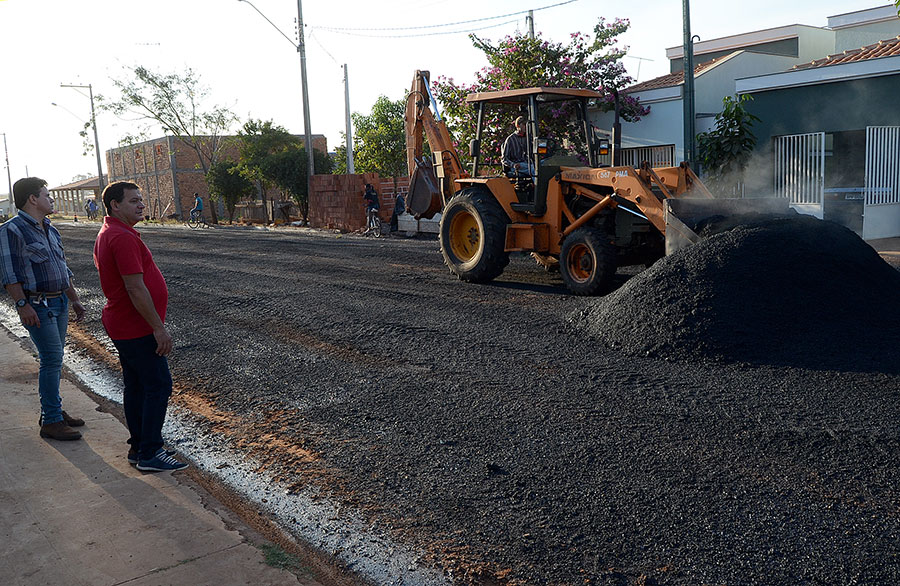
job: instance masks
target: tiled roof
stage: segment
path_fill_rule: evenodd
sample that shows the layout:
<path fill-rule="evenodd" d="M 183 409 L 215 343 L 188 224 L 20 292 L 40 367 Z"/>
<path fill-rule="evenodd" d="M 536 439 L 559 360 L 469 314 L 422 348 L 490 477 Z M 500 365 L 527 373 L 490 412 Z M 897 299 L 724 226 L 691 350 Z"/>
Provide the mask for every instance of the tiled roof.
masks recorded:
<path fill-rule="evenodd" d="M 900 36 L 886 40 L 857 49 L 846 51 L 804 64 L 794 66 L 791 70 L 799 70 L 816 68 L 840 64 L 863 61 L 885 57 L 900 56 Z"/>
<path fill-rule="evenodd" d="M 684 82 L 684 69 L 665 75 L 628 87 L 625 91 L 629 93 L 672 87 L 683 84 Z M 697 76 L 730 57 L 736 53 L 731 54 L 717 58 L 695 65 L 694 70 L 694 75 Z"/>
<path fill-rule="evenodd" d="M 90 178 L 78 181 L 68 184 L 52 188 L 50 191 L 73 190 L 85 190 L 98 189 L 99 187 L 98 177 L 96 176 Z"/>

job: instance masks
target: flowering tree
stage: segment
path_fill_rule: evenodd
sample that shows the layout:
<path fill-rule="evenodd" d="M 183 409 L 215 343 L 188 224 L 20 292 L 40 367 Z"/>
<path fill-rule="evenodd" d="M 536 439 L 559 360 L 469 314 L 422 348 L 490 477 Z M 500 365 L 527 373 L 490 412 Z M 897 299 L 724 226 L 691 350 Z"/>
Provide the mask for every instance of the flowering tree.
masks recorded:
<path fill-rule="evenodd" d="M 538 33 L 534 38 L 520 34 L 505 37 L 495 45 L 471 35 L 474 46 L 483 51 L 489 64 L 477 73 L 473 84 L 456 83 L 452 78 L 438 77 L 432 84 L 436 99 L 440 101 L 448 127 L 457 141 L 457 149 L 464 159 L 468 153 L 458 148 L 475 136 L 476 109 L 464 102 L 469 93 L 536 87 L 593 89 L 605 95 L 594 105 L 604 112 L 614 109 L 614 93 L 632 83 L 621 61 L 628 47 L 616 48 L 617 36 L 628 30 L 630 22 L 618 18 L 609 24 L 601 17 L 594 29 L 593 38 L 583 33 L 573 33 L 568 44 L 543 40 Z M 515 108 L 490 105 L 485 111 L 481 152 L 487 164 L 499 165 L 501 146 L 505 136 L 513 130 L 513 120 L 520 114 Z M 574 102 L 545 104 L 541 113 L 541 135 L 553 139 L 568 138 L 575 150 L 583 149 L 580 126 L 574 118 Z M 625 121 L 636 121 L 649 112 L 649 108 L 641 106 L 635 98 L 623 94 L 620 98 L 620 114 Z"/>

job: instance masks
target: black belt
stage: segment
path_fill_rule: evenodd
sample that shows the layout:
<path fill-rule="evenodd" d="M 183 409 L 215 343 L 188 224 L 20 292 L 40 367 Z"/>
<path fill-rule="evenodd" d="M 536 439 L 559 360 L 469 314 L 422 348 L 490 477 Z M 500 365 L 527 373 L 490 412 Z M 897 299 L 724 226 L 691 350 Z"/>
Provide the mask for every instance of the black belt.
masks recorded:
<path fill-rule="evenodd" d="M 45 299 L 50 299 L 60 297 L 65 293 L 63 291 L 47 292 L 37 292 L 25 291 L 25 295 L 33 302 L 40 302 Z"/>

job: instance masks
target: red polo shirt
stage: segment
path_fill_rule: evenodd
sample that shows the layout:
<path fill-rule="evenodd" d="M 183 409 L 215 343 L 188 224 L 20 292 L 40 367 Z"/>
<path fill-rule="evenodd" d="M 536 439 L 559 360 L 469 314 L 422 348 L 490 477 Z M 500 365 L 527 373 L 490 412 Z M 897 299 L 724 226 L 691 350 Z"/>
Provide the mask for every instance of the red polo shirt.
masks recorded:
<path fill-rule="evenodd" d="M 102 311 L 102 322 L 110 338 L 114 340 L 134 339 L 152 334 L 152 328 L 134 307 L 127 292 L 122 275 L 143 274 L 143 280 L 150 294 L 160 319 L 165 320 L 168 292 L 164 277 L 156 265 L 148 248 L 143 242 L 139 232 L 119 219 L 106 216 L 94 246 L 93 259 L 99 273 L 101 288 L 108 301 Z"/>

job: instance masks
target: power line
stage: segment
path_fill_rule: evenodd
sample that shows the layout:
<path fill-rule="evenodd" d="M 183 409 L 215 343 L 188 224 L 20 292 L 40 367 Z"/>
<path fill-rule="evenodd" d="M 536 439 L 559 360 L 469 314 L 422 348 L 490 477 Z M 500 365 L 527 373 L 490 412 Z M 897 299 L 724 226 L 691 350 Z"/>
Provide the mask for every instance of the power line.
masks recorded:
<path fill-rule="evenodd" d="M 318 28 L 332 32 L 361 31 L 398 31 L 428 29 L 455 26 L 505 18 L 512 16 L 518 16 L 530 12 L 535 12 L 570 4 L 579 0 L 565 0 L 558 3 L 538 8 L 528 9 L 516 12 L 494 16 L 442 24 L 404 27 L 362 28 L 344 27 L 326 27 L 320 26 Z M 470 32 L 468 31 L 453 31 L 456 32 Z"/>
<path fill-rule="evenodd" d="M 315 30 L 312 26 L 308 38 L 314 40 L 325 53 L 336 65 L 341 66 L 341 65 L 319 40 L 315 35 Z"/>
<path fill-rule="evenodd" d="M 314 27 L 327 32 L 349 36 L 371 38 L 408 38 L 432 36 L 460 34 L 496 28 L 517 22 L 517 19 L 475 28 L 449 31 L 445 31 L 425 33 L 418 33 L 398 35 L 380 34 L 370 34 L 350 32 L 348 30 L 392 30 L 390 29 L 357 29 L 335 30 L 324 27 Z M 569 0 L 574 2 L 575 0 Z"/>

